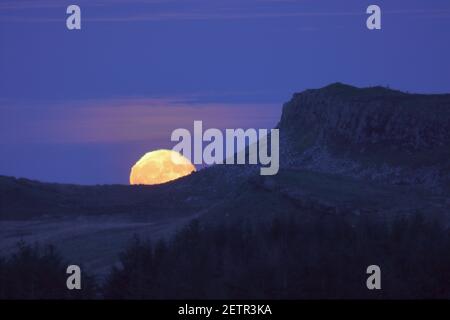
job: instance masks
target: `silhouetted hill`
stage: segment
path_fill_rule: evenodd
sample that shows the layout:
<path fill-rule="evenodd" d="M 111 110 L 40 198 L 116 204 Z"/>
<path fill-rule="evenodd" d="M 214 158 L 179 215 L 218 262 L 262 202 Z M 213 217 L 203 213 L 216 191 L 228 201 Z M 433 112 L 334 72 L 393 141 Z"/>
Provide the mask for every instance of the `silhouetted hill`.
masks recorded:
<path fill-rule="evenodd" d="M 189 215 L 200 210 L 209 204 L 221 198 L 231 182 L 216 173 L 217 169 L 212 170 L 201 174 L 196 173 L 177 182 L 153 186 L 105 185 L 87 186 L 70 184 L 46 183 L 22 178 L 18 179 L 13 177 L 0 176 L 0 219 L 23 219 L 36 218 L 41 216 L 54 217 L 72 215 L 122 214 L 155 218 L 165 216 Z"/>

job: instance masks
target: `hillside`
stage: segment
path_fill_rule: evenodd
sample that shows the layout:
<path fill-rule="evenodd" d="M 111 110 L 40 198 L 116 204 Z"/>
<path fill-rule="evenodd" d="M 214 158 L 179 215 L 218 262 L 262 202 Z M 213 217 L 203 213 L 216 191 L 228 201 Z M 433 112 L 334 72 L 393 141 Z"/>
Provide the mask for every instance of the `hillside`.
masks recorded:
<path fill-rule="evenodd" d="M 450 177 L 450 130 L 450 94 L 434 95 L 410 94 L 381 87 L 359 88 L 337 83 L 320 89 L 310 90 L 295 94 L 291 100 L 284 105 L 281 119 L 278 125 L 282 139 L 282 154 L 281 159 L 283 167 L 296 167 L 323 172 L 332 173 L 401 185 L 419 185 L 442 192 L 447 190 Z"/>

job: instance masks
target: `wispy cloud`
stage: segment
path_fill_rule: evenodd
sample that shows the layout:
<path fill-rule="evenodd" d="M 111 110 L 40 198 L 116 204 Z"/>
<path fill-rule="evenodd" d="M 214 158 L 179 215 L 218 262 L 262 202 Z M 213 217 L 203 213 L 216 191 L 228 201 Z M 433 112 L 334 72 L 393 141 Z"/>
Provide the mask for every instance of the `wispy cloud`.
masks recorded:
<path fill-rule="evenodd" d="M 26 10 L 33 9 L 64 8 L 73 3 L 74 5 L 74 1 L 50 0 L 16 0 L 14 1 L 2 1 L 0 4 L 0 11 Z M 90 7 L 123 5 L 128 4 L 137 5 L 166 4 L 178 1 L 176 0 L 88 0 L 79 0 L 75 2 L 75 3 L 79 5 Z"/>
<path fill-rule="evenodd" d="M 89 0 L 79 0 L 78 4 L 83 7 L 99 7 L 99 9 L 91 11 L 89 15 L 84 15 L 84 20 L 88 22 L 104 23 L 115 22 L 150 22 L 180 20 L 233 20 L 256 19 L 268 19 L 310 17 L 338 17 L 359 16 L 367 14 L 362 10 L 320 10 L 316 11 L 306 10 L 302 1 L 288 0 L 229 0 L 225 1 L 219 0 Z M 4 1 L 0 3 L 0 21 L 7 22 L 60 22 L 66 17 L 55 13 L 56 10 L 48 10 L 44 14 L 39 10 L 39 14 L 29 12 L 36 9 L 50 9 L 63 8 L 71 3 L 67 1 L 54 0 L 40 1 L 22 0 L 20 1 Z M 410 8 L 412 9 L 384 10 L 383 14 L 391 15 L 432 16 L 446 17 L 450 14 L 450 10 Z"/>
<path fill-rule="evenodd" d="M 129 22 L 152 21 L 179 20 L 239 20 L 246 19 L 279 18 L 308 17 L 315 17 L 324 16 L 328 17 L 333 16 L 348 16 L 361 15 L 361 13 L 355 12 L 277 12 L 251 12 L 247 13 L 231 12 L 164 12 L 166 13 L 144 14 L 139 14 L 124 16 L 118 16 L 100 17 L 87 19 L 88 21 L 97 22 Z"/>
<path fill-rule="evenodd" d="M 213 103 L 201 102 L 193 97 L 166 97 L 162 98 L 122 98 L 106 100 L 89 100 L 60 103 L 39 106 L 33 105 L 20 106 L 7 104 L 0 106 L 0 144 L 37 143 L 104 143 L 151 140 L 166 141 L 170 146 L 170 135 L 173 130 L 180 127 L 191 128 L 194 120 L 201 120 L 210 127 L 223 128 L 274 127 L 279 118 L 281 112 L 278 104 L 250 103 Z"/>

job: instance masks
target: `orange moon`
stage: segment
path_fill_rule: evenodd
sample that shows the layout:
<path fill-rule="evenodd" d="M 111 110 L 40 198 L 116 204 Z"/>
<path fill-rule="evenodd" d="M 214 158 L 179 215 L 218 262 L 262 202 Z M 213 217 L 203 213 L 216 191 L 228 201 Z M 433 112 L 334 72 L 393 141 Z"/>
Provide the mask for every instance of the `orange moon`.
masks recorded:
<path fill-rule="evenodd" d="M 196 170 L 195 166 L 186 157 L 175 151 L 162 149 L 147 153 L 139 159 L 131 169 L 130 178 L 130 185 L 152 185 L 159 184 L 174 180 L 190 174 Z"/>

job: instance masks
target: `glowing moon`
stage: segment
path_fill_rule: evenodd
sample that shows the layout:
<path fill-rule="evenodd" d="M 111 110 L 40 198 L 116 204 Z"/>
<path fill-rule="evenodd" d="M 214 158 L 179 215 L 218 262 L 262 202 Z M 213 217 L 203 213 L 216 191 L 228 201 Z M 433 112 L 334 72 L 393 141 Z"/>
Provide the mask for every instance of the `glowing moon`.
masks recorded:
<path fill-rule="evenodd" d="M 197 171 L 195 167 L 189 160 L 179 153 L 174 151 L 162 149 L 146 153 L 132 168 L 130 175 L 130 184 L 135 185 L 143 184 L 148 185 L 160 184 L 177 179 L 190 174 L 194 171 Z"/>

